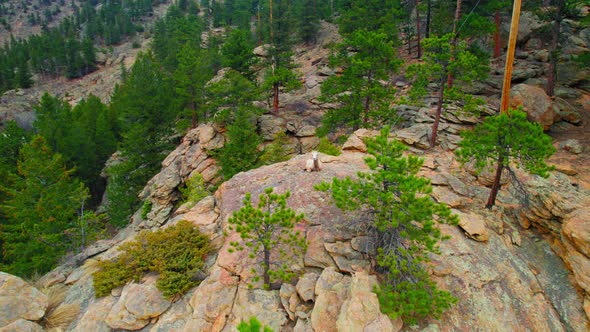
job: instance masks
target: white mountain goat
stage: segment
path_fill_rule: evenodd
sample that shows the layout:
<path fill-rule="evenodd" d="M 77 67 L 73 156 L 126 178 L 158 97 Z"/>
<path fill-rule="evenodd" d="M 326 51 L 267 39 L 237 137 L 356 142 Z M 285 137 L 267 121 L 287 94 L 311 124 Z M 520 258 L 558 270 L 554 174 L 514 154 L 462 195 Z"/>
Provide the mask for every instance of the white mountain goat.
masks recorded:
<path fill-rule="evenodd" d="M 320 171 L 322 166 L 322 164 L 320 160 L 319 161 L 318 152 L 316 151 L 312 151 L 312 158 L 307 160 L 306 162 L 305 171 L 309 172 L 316 171 Z"/>

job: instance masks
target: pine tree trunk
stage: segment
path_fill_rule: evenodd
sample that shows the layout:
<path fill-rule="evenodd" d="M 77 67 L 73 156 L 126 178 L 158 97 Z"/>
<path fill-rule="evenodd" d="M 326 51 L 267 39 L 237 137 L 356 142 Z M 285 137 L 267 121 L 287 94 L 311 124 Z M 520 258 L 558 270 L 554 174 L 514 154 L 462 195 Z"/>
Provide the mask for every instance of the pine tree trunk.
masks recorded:
<path fill-rule="evenodd" d="M 277 82 L 273 83 L 273 110 L 276 114 L 278 112 L 279 108 L 279 84 L 280 83 Z"/>
<path fill-rule="evenodd" d="M 431 147 L 434 147 L 436 143 L 437 137 L 437 133 L 441 115 L 442 113 L 442 109 L 444 94 L 444 90 L 445 86 L 444 82 L 444 78 L 442 79 L 441 79 L 438 99 L 438 103 L 435 118 L 435 120 L 432 127 L 431 139 L 430 143 Z"/>
<path fill-rule="evenodd" d="M 269 273 L 270 267 L 270 249 L 265 247 L 264 248 L 264 266 L 263 279 L 264 285 L 270 287 L 270 277 Z"/>
<path fill-rule="evenodd" d="M 429 38 L 430 36 L 431 15 L 431 0 L 427 0 L 427 10 L 425 34 L 425 38 Z"/>
<path fill-rule="evenodd" d="M 191 102 L 191 127 L 192 129 L 196 128 L 198 120 L 197 118 L 196 107 L 196 103 L 194 95 L 193 96 Z"/>
<path fill-rule="evenodd" d="M 557 0 L 556 7 L 556 11 L 551 35 L 552 37 L 551 42 L 549 71 L 547 79 L 547 84 L 546 91 L 547 95 L 551 97 L 554 96 L 555 83 L 557 71 L 558 49 L 560 26 L 562 18 L 562 12 L 564 5 L 564 0 Z"/>
<path fill-rule="evenodd" d="M 457 44 L 458 38 L 458 32 L 457 30 L 460 17 L 461 11 L 462 0 L 457 0 L 456 4 L 456 8 L 453 26 L 453 33 L 452 48 L 453 52 Z M 452 73 L 449 73 L 447 79 L 447 84 L 449 88 L 452 88 L 453 82 L 453 77 Z"/>
<path fill-rule="evenodd" d="M 500 154 L 498 158 L 497 167 L 495 176 L 494 181 L 492 185 L 491 191 L 487 201 L 486 206 L 487 209 L 491 209 L 495 204 L 496 197 L 500 187 L 500 182 L 502 173 L 504 166 L 504 159 L 502 154 Z"/>
<path fill-rule="evenodd" d="M 420 59 L 422 54 L 421 47 L 421 36 L 420 29 L 421 31 L 420 24 L 420 19 L 419 4 L 419 0 L 416 0 L 416 22 L 417 42 L 417 58 Z"/>
<path fill-rule="evenodd" d="M 367 94 L 364 105 L 363 124 L 366 127 L 368 125 L 369 119 L 370 105 L 371 101 L 370 94 Z M 372 81 L 372 72 L 371 70 L 368 74 L 368 89 L 372 88 L 371 87 Z"/>
<path fill-rule="evenodd" d="M 501 20 L 500 13 L 499 9 L 496 9 L 495 16 L 495 23 L 494 44 L 494 58 L 496 58 L 500 57 L 501 53 L 500 40 L 500 36 Z"/>

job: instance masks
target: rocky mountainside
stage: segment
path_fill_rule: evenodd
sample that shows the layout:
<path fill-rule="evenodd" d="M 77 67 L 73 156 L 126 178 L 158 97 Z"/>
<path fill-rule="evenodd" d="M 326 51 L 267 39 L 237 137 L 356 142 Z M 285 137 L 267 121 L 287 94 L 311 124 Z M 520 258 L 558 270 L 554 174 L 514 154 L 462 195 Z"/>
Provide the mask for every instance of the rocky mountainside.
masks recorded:
<path fill-rule="evenodd" d="M 66 330 L 73 331 L 102 331 L 125 330 L 156 331 L 234 331 L 240 320 L 254 316 L 276 331 L 436 331 L 477 330 L 588 331 L 590 327 L 590 173 L 586 151 L 590 145 L 590 99 L 586 76 L 561 85 L 563 93 L 552 101 L 540 88 L 547 65 L 541 61 L 538 70 L 528 70 L 540 50 L 525 47 L 516 66 L 527 72 L 521 84 L 514 87 L 514 103 L 522 104 L 532 118 L 543 124 L 554 137 L 558 151 L 551 161 L 557 168 L 547 180 L 516 171 L 528 192 L 528 204 L 523 205 L 510 177 L 506 176 L 498 198 L 498 206 L 490 211 L 483 208 L 492 178 L 490 172 L 476 175 L 469 165 L 462 167 L 456 162 L 453 152 L 459 139 L 458 132 L 482 120 L 477 117 L 467 116 L 454 107 L 447 107 L 440 128 L 440 146 L 428 149 L 428 134 L 433 118 L 433 108 L 402 105 L 395 107 L 404 120 L 390 135 L 410 145 L 410 151 L 426 159 L 420 173 L 433 183 L 432 198 L 450 205 L 461 219 L 459 226 L 442 226 L 443 233 L 452 237 L 441 245 L 442 255 L 433 257 L 431 273 L 438 284 L 458 298 L 458 303 L 437 320 L 431 319 L 417 327 L 406 326 L 399 320 L 391 320 L 380 312 L 377 297 L 371 290 L 376 281 L 367 258 L 372 249 L 362 226 L 367 217 L 360 213 L 344 213 L 333 205 L 329 196 L 312 188 L 317 183 L 366 171 L 364 138 L 377 134 L 369 130 L 359 130 L 349 136 L 340 157 L 319 155 L 324 167 L 320 172 L 304 172 L 305 163 L 318 141 L 313 135 L 324 110 L 338 105 L 323 104 L 317 100 L 321 83 L 325 77 L 336 74 L 326 66 L 328 51 L 321 42 L 318 46 L 298 49 L 296 56 L 304 74 L 304 89 L 282 96 L 280 115 L 264 114 L 258 121 L 260 131 L 268 141 L 279 131 L 290 133 L 292 159 L 239 174 L 220 185 L 214 194 L 203 199 L 193 207 L 177 206 L 180 186 L 191 176 L 199 172 L 208 183 L 218 183 L 216 162 L 208 152 L 224 144 L 223 131 L 211 125 L 202 125 L 188 132 L 180 144 L 162 163 L 162 170 L 146 186 L 141 196 L 152 203 L 152 209 L 144 219 L 140 210 L 133 216 L 131 224 L 113 239 L 98 242 L 39 280 L 38 288 L 65 288 L 65 295 L 59 306 L 77 304 L 81 309 Z M 95 298 L 91 279 L 98 259 L 111 259 L 119 254 L 118 244 L 132 240 L 140 230 L 170 227 L 181 220 L 188 220 L 211 238 L 215 250 L 207 262 L 207 275 L 199 286 L 172 302 L 164 298 L 155 286 L 156 275 L 151 275 L 114 290 L 104 298 Z M 240 207 L 245 193 L 250 192 L 254 198 L 269 186 L 279 193 L 291 191 L 288 206 L 305 215 L 303 230 L 310 246 L 299 268 L 302 275 L 294 284 L 283 284 L 279 290 L 265 290 L 257 283 L 251 289 L 253 262 L 246 254 L 229 252 L 229 243 L 238 237 L 228 227 L 228 217 Z M 0 331 L 42 330 L 38 323 L 49 307 L 47 296 L 12 275 L 0 274 Z M 475 92 L 488 98 L 487 113 L 492 114 L 499 90 L 497 74 L 479 85 Z M 407 84 L 400 78 L 396 83 L 402 94 Z"/>
<path fill-rule="evenodd" d="M 376 276 L 369 275 L 370 263 L 366 258 L 370 249 L 361 224 L 366 221 L 361 213 L 344 213 L 334 206 L 326 194 L 313 190 L 313 185 L 333 177 L 354 176 L 357 171 L 366 171 L 363 138 L 375 133 L 362 129 L 351 136 L 339 158 L 320 154 L 324 169 L 310 173 L 303 171 L 308 155 L 300 155 L 288 161 L 241 173 L 221 185 L 214 195 L 203 199 L 191 209 L 180 209 L 163 218 L 164 228 L 181 220 L 189 220 L 212 238 L 216 251 L 208 263 L 208 276 L 200 285 L 173 303 L 163 298 L 155 286 L 155 275 L 114 290 L 110 296 L 96 300 L 92 286 L 93 259 L 112 259 L 117 253 L 117 243 L 128 241 L 142 228 L 158 226 L 149 216 L 145 221 L 136 213 L 133 223 L 113 240 L 100 242 L 67 264 L 58 268 L 39 281 L 45 287 L 66 286 L 65 304 L 78 303 L 83 309 L 67 330 L 80 331 L 138 330 L 147 331 L 233 331 L 240 320 L 255 316 L 277 331 L 396 331 L 403 327 L 401 321 L 392 321 L 380 313 L 376 295 L 371 292 Z M 491 179 L 485 175 L 476 177 L 458 167 L 451 152 L 440 149 L 430 152 L 415 150 L 426 158 L 421 173 L 434 183 L 433 198 L 451 205 L 461 218 L 460 227 L 444 226 L 443 232 L 453 237 L 442 245 L 442 254 L 433 258 L 432 274 L 438 283 L 458 297 L 459 302 L 440 319 L 427 321 L 427 330 L 471 330 L 475 327 L 501 331 L 527 329 L 531 330 L 584 331 L 589 327 L 588 310 L 590 285 L 588 250 L 590 226 L 587 217 L 590 192 L 573 186 L 566 175 L 556 172 L 547 180 L 521 174 L 531 194 L 531 204 L 523 209 L 509 190 L 503 190 L 499 198 L 501 205 L 490 212 L 482 208 L 489 189 L 484 186 Z M 222 234 L 228 230 L 227 218 L 239 208 L 246 191 L 255 197 L 267 187 L 274 187 L 278 193 L 292 191 L 288 205 L 305 216 L 305 233 L 310 245 L 301 267 L 302 277 L 293 285 L 285 284 L 278 290 L 263 290 L 258 285 L 250 289 L 252 263 L 246 254 L 228 252 L 229 242 L 236 239 L 236 233 Z M 6 307 L 4 322 L 14 322 L 3 330 L 15 330 L 18 324 L 37 319 L 44 311 L 44 296 L 29 288 L 30 298 L 16 302 L 10 295 L 19 284 L 12 276 L 3 275 L 1 298 Z M 184 159 L 177 155 L 166 162 L 163 171 L 155 177 L 147 197 L 165 206 L 164 188 L 173 189 L 179 181 L 164 181 L 201 168 L 209 162 Z M 189 133 L 183 156 L 191 155 L 205 143 L 195 139 L 213 128 L 202 126 Z M 28 313 L 35 310 L 37 317 Z"/>

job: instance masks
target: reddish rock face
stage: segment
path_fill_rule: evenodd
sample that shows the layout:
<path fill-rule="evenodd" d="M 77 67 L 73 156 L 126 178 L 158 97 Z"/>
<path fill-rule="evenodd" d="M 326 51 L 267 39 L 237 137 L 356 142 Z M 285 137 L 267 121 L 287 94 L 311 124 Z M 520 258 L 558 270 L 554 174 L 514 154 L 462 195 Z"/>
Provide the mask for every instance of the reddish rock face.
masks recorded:
<path fill-rule="evenodd" d="M 525 84 L 520 84 L 513 86 L 510 92 L 511 96 L 510 103 L 511 107 L 515 107 L 522 106 L 524 110 L 528 115 L 528 119 L 538 123 L 542 126 L 544 130 L 548 130 L 553 123 L 556 116 L 551 98 L 548 96 L 542 88 Z"/>

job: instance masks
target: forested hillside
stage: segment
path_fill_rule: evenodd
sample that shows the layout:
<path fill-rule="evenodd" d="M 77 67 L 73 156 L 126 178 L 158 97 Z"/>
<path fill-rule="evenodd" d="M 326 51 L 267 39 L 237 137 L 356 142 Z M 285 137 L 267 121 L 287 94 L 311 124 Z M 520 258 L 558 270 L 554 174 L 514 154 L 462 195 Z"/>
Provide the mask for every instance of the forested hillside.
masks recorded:
<path fill-rule="evenodd" d="M 456 209 L 465 205 L 431 187 L 444 182 L 475 204 L 482 195 L 490 212 L 528 205 L 530 178 L 545 179 L 556 169 L 572 177 L 576 189 L 589 190 L 589 170 L 570 171 L 550 160 L 556 149 L 581 152 L 590 138 L 582 133 L 590 118 L 590 7 L 582 0 L 529 1 L 523 4 L 512 84 L 512 109 L 499 110 L 512 6 L 510 1 L 293 0 L 157 1 L 3 1 L 0 5 L 4 44 L 0 51 L 0 92 L 8 96 L 26 96 L 44 86 L 67 84 L 116 68 L 117 82 L 101 82 L 113 86 L 111 95 L 102 99 L 90 93 L 74 100 L 69 93 L 43 93 L 33 108 L 30 126 L 0 116 L 0 270 L 30 279 L 53 270 L 58 264 L 130 227 L 157 229 L 189 204 L 201 201 L 240 173 L 289 160 L 297 155 L 319 149 L 323 156 L 340 154 L 342 148 L 367 153 L 366 166 L 360 165 L 357 177 L 315 183 L 315 189 L 332 197 L 324 203 L 363 216 L 363 234 L 373 247 L 354 257 L 353 267 L 343 268 L 336 259 L 340 273 L 357 272 L 357 265 L 380 277 L 373 288 L 382 312 L 395 322 L 398 317 L 408 326 L 441 315 L 458 301 L 449 291 L 432 280 L 431 262 L 449 236 L 440 230 L 460 223 Z M 227 217 L 232 252 L 250 249 L 264 257 L 251 282 L 261 289 L 282 289 L 306 270 L 285 256 L 271 259 L 274 247 L 287 247 L 302 255 L 314 244 L 299 233 L 306 218 L 287 208 L 288 191 L 284 196 L 265 190 L 256 201 L 267 203 L 253 207 L 247 194 L 242 209 Z M 102 261 L 98 269 L 112 272 L 95 275 L 95 289 L 107 295 L 130 280 L 140 280 L 148 270 L 161 274 L 158 286 L 172 301 L 205 278 L 204 257 L 224 242 L 211 235 L 213 244 L 199 242 L 200 256 L 171 267 L 161 262 L 172 258 L 155 250 L 153 262 L 137 261 L 138 249 L 131 243 L 119 260 Z M 486 173 L 485 189 L 475 195 L 454 187 L 453 180 L 425 179 L 422 159 L 406 152 L 408 144 L 413 154 L 445 156 L 446 160 L 431 163 L 464 170 L 479 179 Z M 163 231 L 139 240 L 143 249 L 168 237 Z M 114 50 L 134 50 L 133 63 L 126 66 L 124 54 L 101 60 Z M 550 135 L 580 139 L 567 145 L 554 144 Z M 573 159 L 579 166 L 587 159 L 583 154 Z M 306 171 L 320 171 L 318 160 Z M 172 155 L 190 159 L 181 165 Z M 326 247 L 330 254 L 344 249 Z M 156 8 L 167 8 L 159 18 Z"/>

